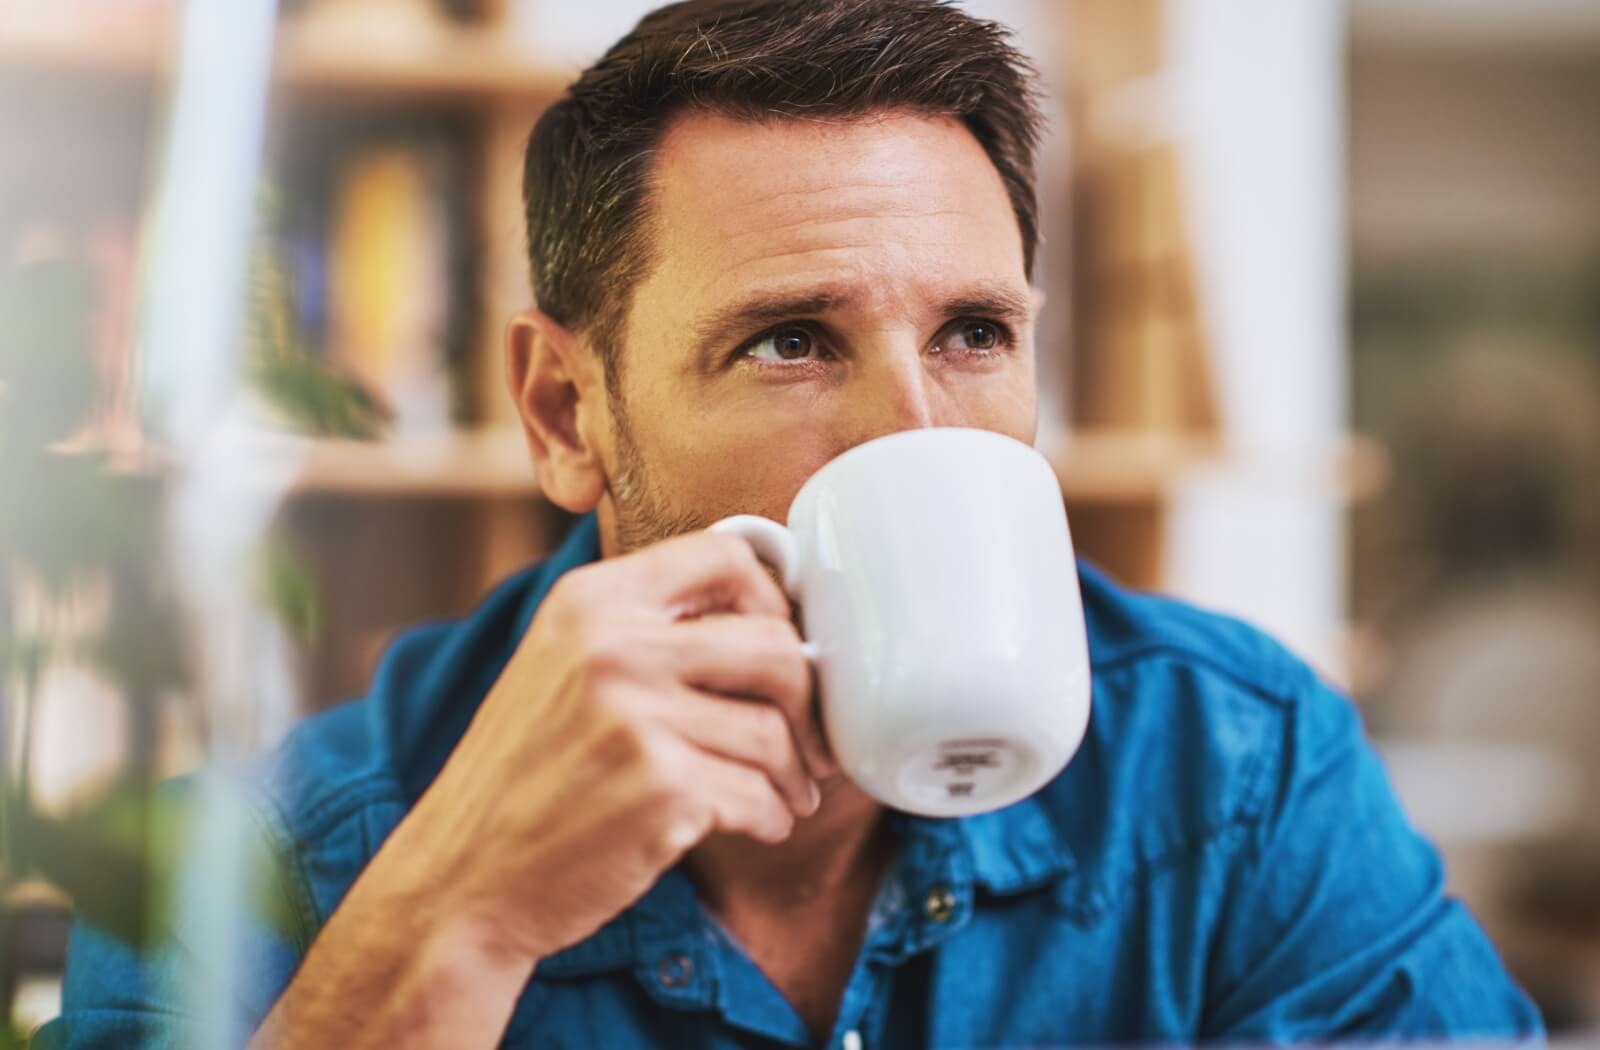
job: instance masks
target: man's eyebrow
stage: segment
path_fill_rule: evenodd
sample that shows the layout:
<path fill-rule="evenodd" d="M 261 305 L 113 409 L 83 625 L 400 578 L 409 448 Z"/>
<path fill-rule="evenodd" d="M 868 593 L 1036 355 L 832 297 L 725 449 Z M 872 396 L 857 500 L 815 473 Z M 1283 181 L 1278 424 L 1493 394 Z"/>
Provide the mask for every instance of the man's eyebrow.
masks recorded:
<path fill-rule="evenodd" d="M 1018 328 L 1032 321 L 1033 303 L 1030 297 L 1020 293 L 1008 286 L 990 285 L 967 290 L 945 301 L 941 309 L 944 315 L 951 318 L 974 317 L 996 319 Z"/>

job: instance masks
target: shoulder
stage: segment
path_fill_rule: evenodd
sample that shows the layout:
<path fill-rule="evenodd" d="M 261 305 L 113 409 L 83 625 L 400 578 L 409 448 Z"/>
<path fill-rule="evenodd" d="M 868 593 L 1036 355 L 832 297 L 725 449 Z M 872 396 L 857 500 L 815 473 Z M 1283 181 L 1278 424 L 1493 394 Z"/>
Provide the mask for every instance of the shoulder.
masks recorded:
<path fill-rule="evenodd" d="M 303 720 L 274 749 L 251 766 L 242 778 L 270 838 L 291 854 L 320 914 L 324 917 L 438 773 L 515 648 L 538 600 L 554 579 L 548 562 L 523 571 L 505 580 L 464 618 L 420 625 L 403 632 L 384 650 L 365 696 Z"/>
<path fill-rule="evenodd" d="M 1232 678 L 1242 687 L 1264 697 L 1280 697 L 1297 689 L 1308 672 L 1303 663 L 1263 631 L 1241 620 L 1160 595 L 1133 591 L 1118 585 L 1094 566 L 1080 561 L 1079 576 L 1090 640 L 1092 666 L 1097 673 L 1177 662 Z"/>
<path fill-rule="evenodd" d="M 1081 566 L 1080 577 L 1089 636 L 1093 691 L 1090 728 L 1077 757 L 1040 796 L 1103 897 L 1138 873 L 1149 874 L 1246 841 L 1253 831 L 1273 823 L 1287 791 L 1311 776 L 1325 753 L 1366 747 L 1356 709 L 1278 642 L 1242 621 L 1167 598 L 1127 591 L 1090 566 Z"/>
<path fill-rule="evenodd" d="M 268 754 L 245 768 L 214 768 L 165 784 L 159 794 L 173 820 L 203 819 L 209 823 L 205 834 L 177 836 L 187 843 L 173 860 L 172 902 L 142 948 L 134 949 L 83 918 L 76 924 L 63 992 L 63 1014 L 86 1031 L 113 1030 L 132 1039 L 133 1025 L 164 1044 L 189 991 L 211 977 L 195 971 L 195 945 L 205 943 L 216 904 L 208 837 L 222 819 L 249 861 L 255 905 L 238 928 L 239 958 L 230 993 L 244 1031 L 252 1030 L 288 982 L 319 928 L 379 847 L 435 776 L 513 651 L 539 602 L 560 574 L 592 548 L 592 527 L 580 527 L 562 555 L 510 577 L 464 619 L 425 625 L 404 633 L 385 651 L 366 697 L 305 720 Z"/>

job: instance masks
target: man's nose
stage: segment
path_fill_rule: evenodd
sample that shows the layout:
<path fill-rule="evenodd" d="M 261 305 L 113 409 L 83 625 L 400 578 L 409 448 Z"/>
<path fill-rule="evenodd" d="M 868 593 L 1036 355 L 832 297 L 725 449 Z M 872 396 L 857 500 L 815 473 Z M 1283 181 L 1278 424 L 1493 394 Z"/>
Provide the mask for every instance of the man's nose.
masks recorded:
<path fill-rule="evenodd" d="M 853 425 L 852 445 L 894 432 L 943 425 L 952 425 L 960 421 L 949 419 L 947 400 L 929 371 L 921 346 L 883 346 L 867 358 L 857 378 L 857 389 L 851 392 Z"/>

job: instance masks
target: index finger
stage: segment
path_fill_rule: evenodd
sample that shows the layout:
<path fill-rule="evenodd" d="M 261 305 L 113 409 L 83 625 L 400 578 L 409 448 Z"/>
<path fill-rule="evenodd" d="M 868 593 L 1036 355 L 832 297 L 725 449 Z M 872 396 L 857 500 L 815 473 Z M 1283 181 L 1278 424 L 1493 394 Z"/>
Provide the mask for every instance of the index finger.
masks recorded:
<path fill-rule="evenodd" d="M 625 585 L 631 595 L 666 610 L 672 619 L 688 619 L 711 612 L 755 613 L 789 618 L 789 600 L 743 538 L 701 530 L 673 537 L 618 558 L 602 568 L 626 577 Z"/>

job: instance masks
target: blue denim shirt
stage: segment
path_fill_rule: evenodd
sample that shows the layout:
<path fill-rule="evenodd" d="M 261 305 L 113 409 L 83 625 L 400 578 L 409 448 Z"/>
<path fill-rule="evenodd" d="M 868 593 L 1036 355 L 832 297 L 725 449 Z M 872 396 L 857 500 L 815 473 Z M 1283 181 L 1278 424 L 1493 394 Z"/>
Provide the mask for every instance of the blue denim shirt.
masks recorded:
<path fill-rule="evenodd" d="M 832 1032 L 811 1032 L 770 981 L 700 907 L 690 880 L 676 869 L 592 937 L 540 963 L 516 1008 L 503 1043 L 513 1047 L 949 1047 L 1537 1036 L 1541 1021 L 1468 911 L 1445 896 L 1439 856 L 1405 821 L 1353 708 L 1277 645 L 1247 626 L 1167 600 L 1126 592 L 1085 565 L 1080 568 L 1094 678 L 1090 732 L 1067 770 L 1035 796 L 999 812 L 949 821 L 892 815 L 900 856 L 878 896 Z M 234 996 L 240 1040 L 264 1017 L 350 885 L 435 776 L 559 574 L 599 557 L 596 524 L 584 518 L 553 558 L 506 581 L 465 621 L 418 628 L 387 652 L 366 699 L 305 721 L 259 772 L 260 830 L 283 858 L 275 888 L 294 921 L 248 928 L 241 956 L 247 978 Z M 43 1032 L 41 1045 L 89 1048 L 179 1045 L 190 931 L 179 917 L 165 945 L 141 955 L 82 923 L 71 941 L 62 1017 Z"/>

